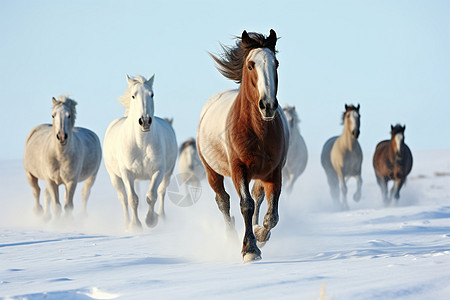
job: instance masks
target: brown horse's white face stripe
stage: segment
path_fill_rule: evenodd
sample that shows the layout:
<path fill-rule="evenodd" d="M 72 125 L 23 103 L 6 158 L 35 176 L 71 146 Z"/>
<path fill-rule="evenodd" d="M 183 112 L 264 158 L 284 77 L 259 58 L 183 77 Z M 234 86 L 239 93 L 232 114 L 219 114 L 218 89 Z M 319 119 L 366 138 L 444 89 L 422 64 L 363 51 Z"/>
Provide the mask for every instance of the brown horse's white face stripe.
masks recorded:
<path fill-rule="evenodd" d="M 272 120 L 275 116 L 278 105 L 277 97 L 277 86 L 278 82 L 277 73 L 278 62 L 273 52 L 267 48 L 257 48 L 250 52 L 247 58 L 246 70 L 243 72 L 256 72 L 256 86 L 258 93 L 258 102 L 257 104 L 263 120 L 268 121 Z"/>
<path fill-rule="evenodd" d="M 396 148 L 395 150 L 398 154 L 401 150 L 401 147 L 403 143 L 404 137 L 403 133 L 401 132 L 396 134 L 395 134 L 394 138 L 395 142 L 395 146 Z"/>

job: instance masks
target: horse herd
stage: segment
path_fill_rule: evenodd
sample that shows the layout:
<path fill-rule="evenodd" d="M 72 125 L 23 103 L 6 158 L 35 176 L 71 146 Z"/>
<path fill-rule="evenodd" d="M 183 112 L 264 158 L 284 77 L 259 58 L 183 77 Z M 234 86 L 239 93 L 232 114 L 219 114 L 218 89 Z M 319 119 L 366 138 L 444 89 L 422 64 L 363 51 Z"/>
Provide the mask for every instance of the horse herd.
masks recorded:
<path fill-rule="evenodd" d="M 245 225 L 242 252 L 244 262 L 261 259 L 260 247 L 270 238 L 271 229 L 278 223 L 278 203 L 282 186 L 282 177 L 285 183 L 284 188 L 289 193 L 295 181 L 305 169 L 308 155 L 305 143 L 298 129 L 298 117 L 294 107 L 280 108 L 277 98 L 278 81 L 276 51 L 277 36 L 273 29 L 268 36 L 244 31 L 234 46 L 223 46 L 223 54 L 219 57 L 211 55 L 222 75 L 240 84 L 239 89 L 222 91 L 212 96 L 205 104 L 201 112 L 196 139 L 187 140 L 180 148 L 179 161 L 180 173 L 187 176 L 182 180 L 189 185 L 198 186 L 201 179 L 206 177 L 215 194 L 215 199 L 225 221 L 228 234 L 237 236 L 234 217 L 230 216 L 230 197 L 224 186 L 224 177 L 230 177 L 240 198 L 240 206 Z M 116 190 L 124 212 L 126 225 L 138 229 L 142 226 L 138 216 L 138 196 L 135 190 L 135 181 L 150 180 L 146 196 L 148 210 L 145 221 L 148 227 L 154 227 L 160 218 L 164 217 L 164 197 L 177 160 L 178 147 L 175 133 L 169 121 L 155 116 L 153 87 L 154 74 L 149 80 L 141 76 L 127 77 L 128 87 L 119 101 L 126 109 L 125 115 L 111 122 L 106 132 L 103 144 L 103 158 L 112 184 Z M 26 138 L 24 157 L 24 168 L 35 199 L 35 212 L 50 219 L 50 197 L 53 203 L 53 214 L 58 217 L 62 210 L 59 200 L 58 185 L 65 184 L 65 213 L 70 215 L 73 208 L 73 195 L 78 182 L 85 181 L 82 193 L 83 213 L 102 158 L 101 144 L 96 134 L 86 128 L 74 127 L 76 115 L 76 101 L 61 95 L 58 99 L 53 98 L 53 124 L 43 124 L 33 128 Z M 348 208 L 346 197 L 347 192 L 346 181 L 353 176 L 357 178 L 357 190 L 353 199 L 359 201 L 361 194 L 361 174 L 362 152 L 358 142 L 360 119 L 359 106 L 346 105 L 343 117 L 344 129 L 342 135 L 331 138 L 324 144 L 321 161 L 326 173 L 332 198 L 344 208 Z M 412 167 L 411 152 L 404 142 L 404 126 L 391 126 L 391 140 L 379 142 L 373 160 L 377 180 L 382 192 L 384 203 L 389 204 L 392 197 L 399 198 L 399 191 Z M 45 209 L 41 206 L 38 179 L 44 180 L 47 185 L 44 191 Z M 259 226 L 259 210 L 264 197 L 267 201 L 267 211 Z M 389 196 L 387 189 L 387 183 L 390 179 L 395 182 Z M 154 205 L 160 200 L 157 213 Z M 130 218 L 128 205 L 132 209 Z M 254 185 L 250 191 L 251 180 Z"/>

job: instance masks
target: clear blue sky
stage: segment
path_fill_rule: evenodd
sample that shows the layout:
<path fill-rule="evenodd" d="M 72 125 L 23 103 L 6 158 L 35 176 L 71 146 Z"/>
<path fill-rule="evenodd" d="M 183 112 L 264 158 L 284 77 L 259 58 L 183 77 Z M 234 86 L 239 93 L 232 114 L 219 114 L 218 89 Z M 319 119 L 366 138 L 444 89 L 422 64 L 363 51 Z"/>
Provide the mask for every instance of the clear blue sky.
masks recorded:
<path fill-rule="evenodd" d="M 1 45 L 0 50 L 0 100 L 3 107 L 0 120 L 0 159 L 22 158 L 25 136 L 34 125 L 51 122 L 51 97 L 69 93 L 78 103 L 78 118 L 75 124 L 95 130 L 102 141 L 107 127 L 111 121 L 123 115 L 124 110 L 116 100 L 126 88 L 125 74 L 140 74 L 148 77 L 155 73 L 155 109 L 158 116 L 173 118 L 179 144 L 195 134 L 201 108 L 209 97 L 220 90 L 238 86 L 219 74 L 207 52 L 219 53 L 219 43 L 234 44 L 233 36 L 241 34 L 244 29 L 268 34 L 271 27 L 278 33 L 279 87 L 279 103 L 295 105 L 301 118 L 301 131 L 311 152 L 319 152 L 326 139 L 341 132 L 340 117 L 345 103 L 361 103 L 362 120 L 360 142 L 365 152 L 372 153 L 377 142 L 389 136 L 390 124 L 399 122 L 406 125 L 406 141 L 412 149 L 450 148 L 450 55 L 450 1 L 197 1 L 40 1 L 2 0 L 0 4 Z"/>

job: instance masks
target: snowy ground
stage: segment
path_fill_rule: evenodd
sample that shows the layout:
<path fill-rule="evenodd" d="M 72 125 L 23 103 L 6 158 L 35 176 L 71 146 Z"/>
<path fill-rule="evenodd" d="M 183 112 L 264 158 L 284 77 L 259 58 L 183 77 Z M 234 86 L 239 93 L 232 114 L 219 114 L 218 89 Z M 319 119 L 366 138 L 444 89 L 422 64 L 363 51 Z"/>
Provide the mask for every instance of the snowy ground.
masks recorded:
<path fill-rule="evenodd" d="M 18 299 L 175 299 L 256 298 L 318 299 L 321 292 L 325 292 L 324 299 L 448 299 L 450 292 L 450 150 L 434 150 L 414 153 L 414 167 L 397 207 L 383 208 L 371 165 L 371 152 L 365 155 L 363 177 L 363 197 L 360 203 L 350 202 L 350 210 L 344 212 L 334 211 L 329 198 L 326 180 L 317 155 L 310 157 L 307 169 L 298 182 L 291 197 L 283 195 L 280 205 L 280 222 L 273 231 L 271 239 L 262 250 L 263 260 L 249 264 L 241 264 L 240 242 L 226 242 L 223 220 L 208 185 L 204 183 L 200 200 L 192 207 L 179 207 L 166 199 L 167 219 L 156 228 L 139 234 L 125 232 L 121 207 L 104 168 L 100 172 L 88 205 L 89 216 L 86 220 L 78 215 L 80 206 L 80 186 L 76 194 L 74 217 L 71 221 L 55 220 L 43 224 L 32 212 L 33 203 L 31 189 L 26 182 L 21 161 L 2 161 L 0 165 L 1 190 L 0 207 L 0 297 Z M 239 234 L 243 234 L 243 222 L 239 212 L 237 196 L 232 191 L 232 209 Z M 142 221 L 148 205 L 144 202 L 140 203 Z M 355 185 L 351 182 L 348 192 L 353 193 Z"/>

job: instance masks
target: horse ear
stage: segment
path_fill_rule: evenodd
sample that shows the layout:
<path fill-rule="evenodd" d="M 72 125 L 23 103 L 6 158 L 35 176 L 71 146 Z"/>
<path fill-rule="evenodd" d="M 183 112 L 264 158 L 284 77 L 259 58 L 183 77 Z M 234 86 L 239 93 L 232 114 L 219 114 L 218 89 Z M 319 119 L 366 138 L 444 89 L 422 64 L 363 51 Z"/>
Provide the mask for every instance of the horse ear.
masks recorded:
<path fill-rule="evenodd" d="M 54 98 L 56 97 L 52 97 L 52 102 L 54 106 L 57 102 L 58 101 Z"/>
<path fill-rule="evenodd" d="M 246 30 L 245 29 L 242 33 L 241 39 L 243 44 L 246 45 L 250 44 L 252 41 Z"/>
<path fill-rule="evenodd" d="M 346 112 L 348 108 L 348 106 L 349 105 L 345 104 L 345 108 Z"/>
<path fill-rule="evenodd" d="M 359 113 L 360 108 L 360 104 L 359 103 L 356 109 Z"/>
<path fill-rule="evenodd" d="M 405 124 L 402 128 L 403 133 L 404 132 L 406 128 L 406 126 Z"/>
<path fill-rule="evenodd" d="M 269 38 L 268 36 L 267 41 L 268 43 L 271 48 L 275 49 L 276 44 L 277 40 L 277 36 L 275 31 L 272 28 L 270 31 Z"/>
<path fill-rule="evenodd" d="M 127 82 L 129 86 L 133 84 L 134 82 L 135 81 L 131 78 L 130 78 L 128 74 L 126 76 Z"/>
<path fill-rule="evenodd" d="M 393 132 L 394 128 L 394 127 L 391 123 L 391 132 Z"/>
<path fill-rule="evenodd" d="M 152 87 L 154 80 L 155 74 L 154 74 L 144 83 L 150 87 Z"/>

